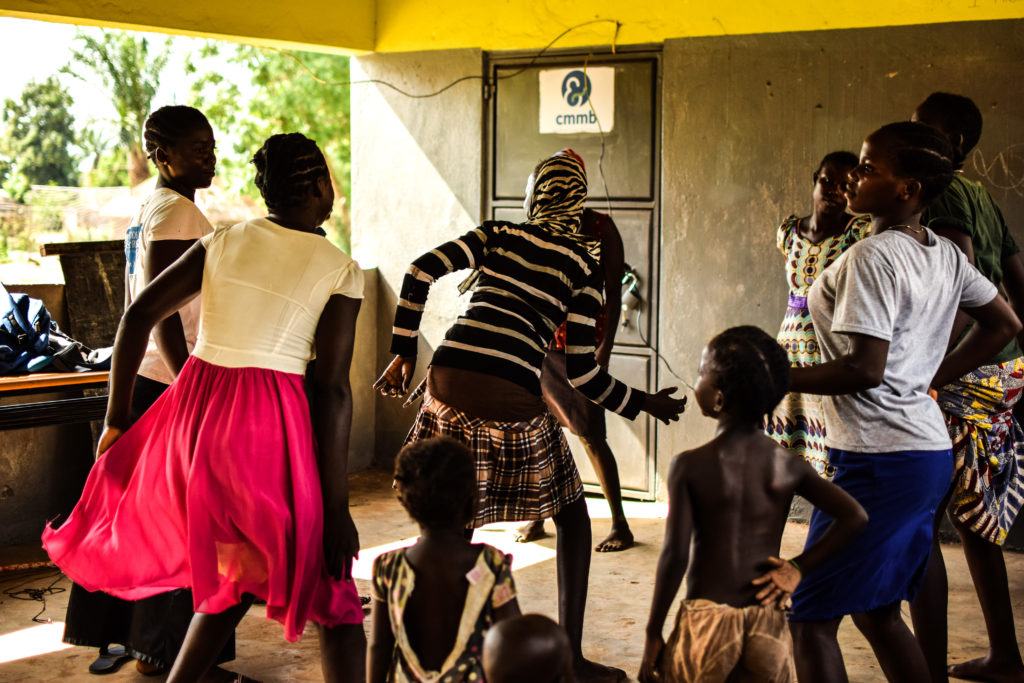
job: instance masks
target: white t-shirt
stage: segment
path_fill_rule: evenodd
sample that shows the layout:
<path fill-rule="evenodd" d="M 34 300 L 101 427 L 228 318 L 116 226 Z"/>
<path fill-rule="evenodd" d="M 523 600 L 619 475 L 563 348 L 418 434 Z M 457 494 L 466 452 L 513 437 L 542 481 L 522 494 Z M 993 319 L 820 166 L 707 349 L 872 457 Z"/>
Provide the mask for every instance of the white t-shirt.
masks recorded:
<path fill-rule="evenodd" d="M 957 307 L 977 307 L 991 302 L 998 294 L 996 287 L 967 262 L 965 255 L 951 242 L 927 230 L 927 246 L 901 230 L 895 229 L 859 241 L 824 271 L 809 292 L 808 303 L 824 362 L 831 361 L 849 351 L 851 332 L 890 341 L 883 383 L 875 388 L 848 395 L 823 397 L 827 446 L 838 449 L 871 453 L 914 450 L 946 450 L 952 445 L 938 404 L 928 394 L 929 385 L 944 357 Z"/>
<path fill-rule="evenodd" d="M 202 239 L 206 252 L 201 294 L 202 304 L 199 338 L 193 355 L 210 363 L 227 367 L 257 367 L 301 375 L 314 354 L 315 333 L 323 310 L 331 296 L 337 294 L 352 298 L 363 298 L 363 273 L 353 260 L 322 236 L 284 228 L 266 219 L 256 219 L 218 230 Z"/>
<path fill-rule="evenodd" d="M 125 237 L 125 250 L 127 269 L 127 285 L 129 302 L 133 301 L 147 283 L 144 265 L 149 245 L 153 242 L 163 240 L 197 240 L 213 231 L 212 226 L 200 210 L 191 200 L 168 188 L 158 188 L 144 201 L 133 218 Z M 151 335 L 145 356 L 138 371 L 141 376 L 169 385 L 174 377 L 160 355 L 154 337 Z M 182 324 L 187 346 L 191 352 L 196 342 L 201 298 L 195 297 L 178 311 Z"/>

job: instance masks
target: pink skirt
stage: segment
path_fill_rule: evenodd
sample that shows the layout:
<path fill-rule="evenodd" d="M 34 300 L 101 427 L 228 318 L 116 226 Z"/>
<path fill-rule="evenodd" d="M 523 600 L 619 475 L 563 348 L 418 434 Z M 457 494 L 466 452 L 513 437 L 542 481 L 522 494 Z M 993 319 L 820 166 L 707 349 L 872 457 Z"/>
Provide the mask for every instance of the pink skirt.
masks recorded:
<path fill-rule="evenodd" d="M 76 584 L 132 601 L 180 588 L 192 588 L 196 612 L 219 613 L 239 603 L 244 592 L 266 601 L 266 616 L 282 623 L 287 640 L 298 640 L 308 619 L 328 627 L 362 623 L 363 613 L 353 581 L 333 580 L 326 572 L 323 550 L 323 504 L 311 419 L 302 376 L 258 368 L 225 368 L 191 357 L 170 389 L 95 463 L 78 504 L 62 527 L 44 529 L 43 544 L 54 563 Z"/>

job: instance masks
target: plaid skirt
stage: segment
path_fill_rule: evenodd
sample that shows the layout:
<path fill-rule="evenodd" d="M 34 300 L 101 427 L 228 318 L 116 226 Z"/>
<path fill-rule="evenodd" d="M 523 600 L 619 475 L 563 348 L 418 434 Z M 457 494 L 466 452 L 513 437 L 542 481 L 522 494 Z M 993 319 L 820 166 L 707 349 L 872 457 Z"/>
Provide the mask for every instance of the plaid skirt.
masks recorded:
<path fill-rule="evenodd" d="M 422 439 L 441 436 L 454 438 L 468 446 L 475 458 L 478 493 L 477 509 L 471 524 L 474 528 L 494 522 L 527 521 L 550 518 L 583 496 L 582 483 L 563 432 L 552 415 L 546 412 L 528 421 L 510 422 L 480 419 L 443 403 L 426 392 L 415 421 L 406 439 L 407 444 Z"/>
<path fill-rule="evenodd" d="M 1024 390 L 1024 357 L 1002 363 L 983 366 L 939 390 L 938 401 L 946 417 L 947 426 L 953 445 L 956 467 L 951 511 L 958 521 L 989 542 L 999 545 L 1003 544 L 1024 503 L 1024 431 L 1012 412 Z"/>

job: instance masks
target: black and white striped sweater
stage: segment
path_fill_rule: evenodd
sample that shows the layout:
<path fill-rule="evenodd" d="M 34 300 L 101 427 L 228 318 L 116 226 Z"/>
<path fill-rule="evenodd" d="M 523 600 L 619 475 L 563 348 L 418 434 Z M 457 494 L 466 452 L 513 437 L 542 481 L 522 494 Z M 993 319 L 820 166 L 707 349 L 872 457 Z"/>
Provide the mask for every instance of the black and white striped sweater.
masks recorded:
<path fill-rule="evenodd" d="M 605 408 L 633 420 L 638 414 L 647 395 L 613 378 L 596 361 L 595 319 L 603 307 L 603 272 L 588 250 L 589 245 L 577 236 L 560 233 L 538 225 L 490 221 L 459 238 L 446 243 L 415 259 L 404 278 L 395 318 L 391 352 L 404 357 L 416 356 L 418 331 L 430 285 L 441 276 L 468 267 L 481 273 L 466 313 L 459 317 L 433 355 L 432 364 L 489 374 L 513 381 L 538 396 L 541 392 L 539 380 L 544 356 L 558 325 L 567 320 L 566 341 L 568 379 L 577 390 Z"/>

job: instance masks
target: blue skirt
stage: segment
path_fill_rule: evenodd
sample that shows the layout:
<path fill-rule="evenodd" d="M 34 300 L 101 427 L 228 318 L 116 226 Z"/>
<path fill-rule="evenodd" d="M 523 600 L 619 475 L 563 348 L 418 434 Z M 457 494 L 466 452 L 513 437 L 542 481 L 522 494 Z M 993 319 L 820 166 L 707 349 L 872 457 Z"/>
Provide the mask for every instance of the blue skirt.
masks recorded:
<path fill-rule="evenodd" d="M 829 449 L 829 460 L 836 472 L 833 482 L 857 500 L 867 512 L 870 520 L 864 531 L 835 555 L 803 578 L 792 598 L 791 622 L 826 621 L 848 615 L 866 612 L 914 597 L 924 575 L 933 539 L 936 511 L 952 484 L 953 470 L 952 451 L 906 451 L 882 453 L 863 453 Z M 813 545 L 825 532 L 834 519 L 816 509 L 812 516 L 806 546 Z"/>

